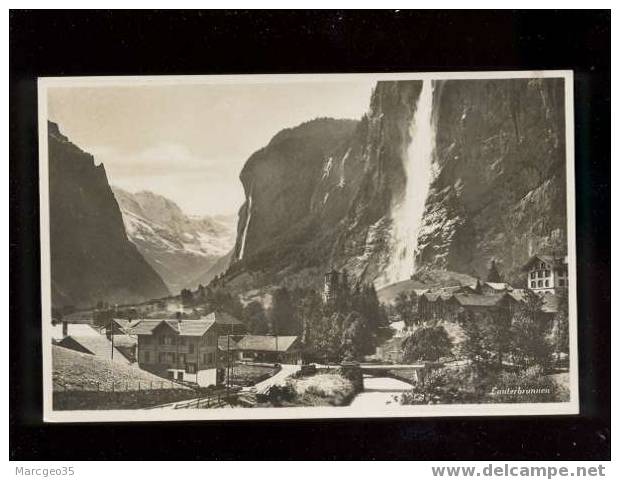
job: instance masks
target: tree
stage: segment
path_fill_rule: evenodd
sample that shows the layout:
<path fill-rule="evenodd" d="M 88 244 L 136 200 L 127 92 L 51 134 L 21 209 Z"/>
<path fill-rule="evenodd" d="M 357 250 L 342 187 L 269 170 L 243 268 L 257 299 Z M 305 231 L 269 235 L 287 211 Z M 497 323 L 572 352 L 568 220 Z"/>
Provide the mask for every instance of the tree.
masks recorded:
<path fill-rule="evenodd" d="M 190 289 L 185 288 L 180 291 L 182 304 L 185 306 L 191 305 L 193 302 L 193 295 Z"/>
<path fill-rule="evenodd" d="M 335 312 L 330 315 L 322 315 L 316 325 L 309 333 L 309 345 L 315 356 L 319 359 L 325 361 L 340 361 L 342 352 L 342 338 L 344 319 L 342 314 Z"/>
<path fill-rule="evenodd" d="M 286 288 L 281 288 L 276 290 L 273 296 L 270 318 L 271 333 L 277 335 L 299 335 L 301 332 L 301 328 L 289 292 Z"/>
<path fill-rule="evenodd" d="M 323 306 L 321 296 L 314 290 L 310 289 L 303 292 L 298 300 L 296 316 L 301 323 L 301 340 L 303 345 L 308 345 L 310 332 L 317 324 L 323 313 Z"/>
<path fill-rule="evenodd" d="M 485 335 L 481 324 L 477 320 L 477 316 L 467 310 L 461 310 L 458 314 L 458 321 L 462 328 L 464 336 L 464 340 L 460 343 L 460 354 L 471 362 L 475 370 L 479 371 L 484 365 L 490 361 L 491 355 L 486 345 Z"/>
<path fill-rule="evenodd" d="M 342 347 L 342 354 L 344 359 L 349 360 L 361 360 L 365 355 L 373 352 L 374 348 L 373 336 L 366 319 L 357 312 L 353 311 L 345 319 L 343 324 Z"/>
<path fill-rule="evenodd" d="M 436 361 L 441 358 L 450 356 L 452 353 L 452 342 L 447 332 L 443 326 L 432 326 L 428 327 L 420 327 L 410 336 L 403 341 L 403 359 L 405 362 L 426 361 Z"/>
<path fill-rule="evenodd" d="M 551 346 L 547 338 L 550 328 L 550 323 L 545 315 L 542 313 L 541 308 L 543 303 L 542 299 L 532 292 L 527 291 L 524 301 L 515 312 L 512 319 L 511 336 L 512 334 L 512 351 L 515 362 L 521 366 L 526 367 L 537 365 L 543 368 L 549 367 L 551 352 Z"/>
<path fill-rule="evenodd" d="M 244 320 L 250 333 L 256 335 L 264 335 L 268 333 L 269 328 L 267 318 L 262 304 L 257 301 L 251 301 L 244 309 Z"/>
<path fill-rule="evenodd" d="M 412 291 L 409 295 L 405 292 L 402 292 L 396 297 L 394 306 L 398 316 L 404 322 L 407 327 L 411 327 L 417 321 L 417 305 L 418 301 L 416 293 Z"/>
<path fill-rule="evenodd" d="M 492 260 L 491 263 L 487 276 L 487 282 L 497 283 L 501 283 L 504 281 L 503 280 L 500 274 L 496 265 L 495 260 Z"/>
<path fill-rule="evenodd" d="M 459 320 L 463 329 L 465 339 L 461 346 L 461 354 L 470 360 L 479 371 L 492 364 L 501 367 L 506 353 L 510 350 L 512 342 L 510 323 L 510 318 L 500 312 L 478 312 L 474 313 L 462 310 L 459 314 Z"/>
<path fill-rule="evenodd" d="M 569 353 L 569 328 L 568 305 L 568 298 L 563 292 L 558 295 L 558 311 L 555 318 L 554 339 L 554 349 L 556 353 Z"/>
<path fill-rule="evenodd" d="M 243 318 L 244 308 L 238 296 L 232 294 L 225 289 L 220 287 L 214 290 L 209 295 L 209 291 L 206 292 L 207 296 L 211 298 L 209 302 L 210 309 L 226 312 L 238 319 Z"/>

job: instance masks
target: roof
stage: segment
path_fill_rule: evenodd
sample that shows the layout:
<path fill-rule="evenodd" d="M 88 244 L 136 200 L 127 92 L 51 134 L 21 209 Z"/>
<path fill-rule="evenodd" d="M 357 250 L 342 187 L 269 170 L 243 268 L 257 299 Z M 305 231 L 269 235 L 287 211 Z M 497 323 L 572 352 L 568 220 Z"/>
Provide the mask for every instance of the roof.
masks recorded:
<path fill-rule="evenodd" d="M 507 292 L 507 296 L 508 295 L 514 299 L 519 302 L 521 302 L 525 301 L 526 297 L 526 293 L 525 289 L 512 289 L 511 291 Z"/>
<path fill-rule="evenodd" d="M 245 324 L 226 312 L 219 311 L 215 311 L 201 318 L 201 320 L 211 320 L 220 325 L 245 325 Z"/>
<path fill-rule="evenodd" d="M 117 347 L 132 347 L 137 344 L 137 340 L 134 336 L 117 334 L 117 335 L 112 336 L 114 337 L 114 346 Z"/>
<path fill-rule="evenodd" d="M 429 292 L 425 293 L 421 296 L 430 302 L 434 302 L 438 300 L 440 298 L 440 294 L 438 293 L 434 293 Z"/>
<path fill-rule="evenodd" d="M 531 264 L 536 261 L 540 261 L 554 265 L 554 266 L 566 264 L 568 256 L 563 256 L 555 257 L 551 255 L 538 255 L 538 254 L 530 257 L 527 262 L 523 265 L 522 270 L 526 270 L 530 268 Z"/>
<path fill-rule="evenodd" d="M 512 288 L 510 284 L 503 282 L 484 282 L 484 285 L 486 285 L 490 287 L 495 290 L 501 291 L 506 290 L 511 290 Z"/>
<path fill-rule="evenodd" d="M 113 321 L 120 327 L 125 330 L 129 330 L 139 323 L 142 320 L 132 320 L 121 318 L 114 318 Z"/>
<path fill-rule="evenodd" d="M 500 301 L 505 297 L 501 294 L 479 295 L 481 294 L 456 294 L 453 297 L 460 305 L 465 306 L 473 306 L 490 307 L 497 306 Z"/>
<path fill-rule="evenodd" d="M 68 323 L 67 325 L 68 335 L 73 335 L 82 337 L 87 336 L 99 336 L 101 335 L 95 328 L 88 324 L 80 323 Z M 62 322 L 52 326 L 52 338 L 56 340 L 60 340 L 63 338 L 62 327 Z"/>
<path fill-rule="evenodd" d="M 149 319 L 147 320 L 141 320 L 131 329 L 130 333 L 137 335 L 152 335 L 154 330 L 161 325 L 165 324 L 173 330 L 177 334 L 183 336 L 203 336 L 211 327 L 215 325 L 215 321 L 203 319 L 197 320 L 185 319 L 181 321 L 169 319 Z"/>
<path fill-rule="evenodd" d="M 260 335 L 246 335 L 237 342 L 237 350 L 275 351 L 284 352 L 289 350 L 297 340 L 298 336 L 282 336 Z M 277 344 L 277 351 L 276 348 L 276 342 Z"/>
<path fill-rule="evenodd" d="M 218 339 L 218 349 L 222 351 L 233 350 L 237 350 L 237 342 L 232 338 L 228 338 L 232 336 L 219 336 Z"/>
<path fill-rule="evenodd" d="M 74 350 L 76 346 L 78 346 L 98 357 L 111 359 L 112 355 L 112 342 L 104 335 L 97 334 L 97 336 L 76 336 L 70 335 L 58 342 L 59 345 Z M 129 360 L 119 351 L 116 350 L 113 361 L 123 363 L 130 364 Z"/>

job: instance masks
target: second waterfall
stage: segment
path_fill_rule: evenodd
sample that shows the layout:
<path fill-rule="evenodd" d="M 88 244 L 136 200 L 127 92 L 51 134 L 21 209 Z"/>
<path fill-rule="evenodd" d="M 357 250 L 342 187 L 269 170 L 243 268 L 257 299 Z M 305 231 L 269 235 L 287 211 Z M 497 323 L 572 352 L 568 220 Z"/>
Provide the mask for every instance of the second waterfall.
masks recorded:
<path fill-rule="evenodd" d="M 401 202 L 395 206 L 392 212 L 392 242 L 389 263 L 385 272 L 385 279 L 387 284 L 409 279 L 415 270 L 415 257 L 419 233 L 430 184 L 432 180 L 433 156 L 435 145 L 435 131 L 432 112 L 433 106 L 433 86 L 431 80 L 424 80 L 410 127 L 411 140 L 406 155 L 403 159 L 406 178 L 406 186 L 405 193 Z"/>

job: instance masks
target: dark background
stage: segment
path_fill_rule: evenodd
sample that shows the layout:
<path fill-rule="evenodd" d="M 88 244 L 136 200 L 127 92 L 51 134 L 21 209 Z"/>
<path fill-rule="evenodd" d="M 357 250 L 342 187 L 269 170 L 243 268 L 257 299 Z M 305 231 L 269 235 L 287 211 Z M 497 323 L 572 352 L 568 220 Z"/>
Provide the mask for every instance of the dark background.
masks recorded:
<path fill-rule="evenodd" d="M 563 460 L 610 459 L 610 12 L 586 12 L 432 12 L 386 11 L 361 13 L 340 11 L 252 12 L 241 11 L 217 12 L 47 12 L 11 11 L 10 20 L 10 455 L 13 460 L 144 459 L 486 459 Z M 41 330 L 36 77 L 43 76 L 272 73 L 317 73 L 512 70 L 573 69 L 575 77 L 575 110 L 579 356 L 581 414 L 577 416 L 335 420 L 54 425 L 42 423 Z"/>

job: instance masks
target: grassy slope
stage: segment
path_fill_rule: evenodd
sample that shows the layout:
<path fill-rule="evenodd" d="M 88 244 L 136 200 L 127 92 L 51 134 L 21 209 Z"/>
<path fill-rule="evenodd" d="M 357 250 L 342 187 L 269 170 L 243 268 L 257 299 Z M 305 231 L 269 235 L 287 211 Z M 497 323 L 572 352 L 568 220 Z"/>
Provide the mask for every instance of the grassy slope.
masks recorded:
<path fill-rule="evenodd" d="M 149 388 L 152 381 L 154 388 L 159 388 L 162 381 L 164 388 L 173 386 L 178 389 L 184 389 L 189 388 L 171 382 L 136 367 L 123 364 L 91 355 L 78 352 L 58 346 L 53 346 L 53 381 L 55 390 L 64 390 L 64 386 L 69 389 L 97 390 L 97 385 L 101 391 L 111 391 L 113 381 L 116 389 L 136 390 L 140 388 Z"/>

